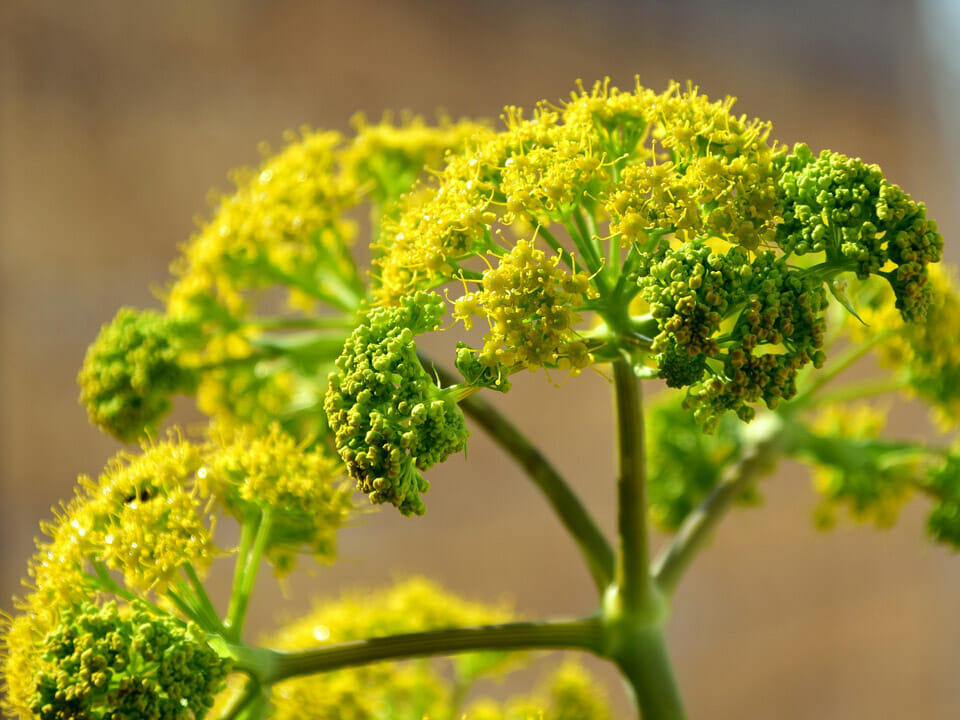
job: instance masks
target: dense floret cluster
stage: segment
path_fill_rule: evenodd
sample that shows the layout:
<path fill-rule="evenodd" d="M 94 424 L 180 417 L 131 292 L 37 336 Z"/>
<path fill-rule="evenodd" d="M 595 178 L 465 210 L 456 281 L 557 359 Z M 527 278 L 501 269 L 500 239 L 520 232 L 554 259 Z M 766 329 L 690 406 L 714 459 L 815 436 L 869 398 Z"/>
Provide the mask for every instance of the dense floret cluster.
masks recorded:
<path fill-rule="evenodd" d="M 110 323 L 104 325 L 95 341 L 88 350 L 78 380 L 81 390 L 81 401 L 87 408 L 91 421 L 105 431 L 126 442 L 136 441 L 146 428 L 154 428 L 171 406 L 170 397 L 178 393 L 189 393 L 195 390 L 198 380 L 196 372 L 183 364 L 183 354 L 196 340 L 196 329 L 187 323 L 168 318 L 154 311 L 122 308 Z"/>
<path fill-rule="evenodd" d="M 872 274 L 883 276 L 891 285 L 896 296 L 896 306 L 907 321 L 923 320 L 932 295 L 927 287 L 927 265 L 940 261 L 943 244 L 935 223 L 927 218 L 924 205 L 915 202 L 897 186 L 886 181 L 879 167 L 825 149 L 817 158 L 802 143 L 784 161 L 784 171 L 779 180 L 783 221 L 777 229 L 777 241 L 786 252 L 802 255 L 814 252 L 825 254 L 828 265 L 824 270 L 835 273 L 850 267 L 861 280 Z"/>
<path fill-rule="evenodd" d="M 206 715 L 230 668 L 230 661 L 219 657 L 196 627 L 157 617 L 139 606 L 120 608 L 113 602 L 100 607 L 85 603 L 63 610 L 58 624 L 42 639 L 38 653 L 43 657 L 35 674 L 35 692 L 30 701 L 30 711 L 40 720 L 198 720 Z"/>
<path fill-rule="evenodd" d="M 444 310 L 444 300 L 435 294 L 419 292 L 401 300 L 399 307 L 373 309 L 347 341 L 337 364 L 337 371 L 331 374 L 325 408 L 341 457 L 360 490 L 367 493 L 373 503 L 393 503 L 404 515 L 424 513 L 425 507 L 420 497 L 430 486 L 420 473 L 464 448 L 468 434 L 462 413 L 457 406 L 455 393 L 440 389 L 423 367 L 417 355 L 415 336 L 438 329 Z"/>
<path fill-rule="evenodd" d="M 215 442 L 201 471 L 205 483 L 210 485 L 232 515 L 244 524 L 254 524 L 259 528 L 268 522 L 268 534 L 263 543 L 263 549 L 279 574 L 292 571 L 297 553 L 307 552 L 320 562 L 332 562 L 336 553 L 336 533 L 349 517 L 352 507 L 349 488 L 341 481 L 341 467 L 320 447 L 308 448 L 306 442 L 298 442 L 274 423 L 265 434 L 257 434 L 246 428 L 215 428 L 213 434 Z"/>
<path fill-rule="evenodd" d="M 577 372 L 592 362 L 587 346 L 574 329 L 580 318 L 576 311 L 588 297 L 594 296 L 586 272 L 568 273 L 559 267 L 560 255 L 548 257 L 526 240 L 520 240 L 512 250 L 498 260 L 498 264 L 483 273 L 481 289 L 464 295 L 455 302 L 454 314 L 469 330 L 475 316 L 486 319 L 491 329 L 478 356 L 481 363 L 489 368 L 502 365 L 508 368 L 520 367 L 534 370 L 544 366 L 565 367 Z"/>

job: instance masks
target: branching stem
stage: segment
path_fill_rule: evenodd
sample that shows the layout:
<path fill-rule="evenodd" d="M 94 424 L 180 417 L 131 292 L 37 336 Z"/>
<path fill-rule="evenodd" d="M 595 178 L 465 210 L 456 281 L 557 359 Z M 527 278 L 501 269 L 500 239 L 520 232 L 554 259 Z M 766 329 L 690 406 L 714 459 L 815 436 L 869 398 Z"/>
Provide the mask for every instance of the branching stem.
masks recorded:
<path fill-rule="evenodd" d="M 613 579 L 615 561 L 613 551 L 600 529 L 569 485 L 549 461 L 515 425 L 490 403 L 477 395 L 472 395 L 461 401 L 460 405 L 466 414 L 481 426 L 495 442 L 521 466 L 543 495 L 576 543 L 585 559 L 598 591 L 602 592 Z M 457 379 L 431 361 L 425 359 L 426 363 L 433 366 L 441 382 L 446 385 L 454 384 Z"/>
<path fill-rule="evenodd" d="M 653 575 L 659 588 L 668 595 L 673 592 L 689 565 L 710 537 L 714 529 L 732 505 L 755 480 L 769 471 L 783 441 L 781 424 L 770 415 L 768 426 L 760 431 L 760 435 L 746 446 L 732 465 L 728 467 L 719 483 L 696 510 L 690 513 L 674 536 L 672 541 L 654 563 Z"/>
<path fill-rule="evenodd" d="M 269 651 L 270 655 L 264 657 L 263 675 L 259 680 L 266 684 L 272 684 L 291 677 L 314 674 L 386 660 L 397 660 L 436 655 L 446 655 L 471 651 L 555 649 L 577 649 L 600 653 L 602 641 L 602 624 L 596 617 L 572 620 L 536 622 L 526 622 L 437 630 L 391 636 L 337 644 L 305 651 L 291 652 Z"/>

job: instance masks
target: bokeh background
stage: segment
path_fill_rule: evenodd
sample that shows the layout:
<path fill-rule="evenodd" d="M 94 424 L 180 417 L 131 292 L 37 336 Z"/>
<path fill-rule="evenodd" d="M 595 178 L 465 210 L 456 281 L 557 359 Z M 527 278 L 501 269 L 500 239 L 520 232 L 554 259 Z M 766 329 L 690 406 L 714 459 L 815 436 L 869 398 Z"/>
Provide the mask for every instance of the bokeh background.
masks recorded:
<path fill-rule="evenodd" d="M 38 526 L 55 502 L 69 496 L 77 473 L 96 474 L 118 445 L 87 424 L 74 381 L 87 344 L 120 305 L 150 306 L 180 243 L 189 236 L 210 187 L 226 188 L 227 169 L 257 162 L 259 141 L 279 144 L 283 130 L 305 124 L 345 129 L 357 109 L 375 118 L 388 108 L 496 118 L 502 106 L 565 98 L 578 78 L 632 84 L 635 74 L 654 89 L 690 77 L 712 96 L 737 95 L 739 111 L 773 121 L 777 139 L 831 148 L 879 163 L 891 179 L 926 201 L 948 241 L 947 259 L 960 261 L 956 118 L 959 110 L 958 0 L 698 0 L 380 1 L 232 0 L 142 2 L 6 0 L 0 11 L 0 599 L 15 593 Z M 677 595 L 668 639 L 692 718 L 956 718 L 960 707 L 960 558 L 925 541 L 920 508 L 910 507 L 894 531 L 845 525 L 827 536 L 814 532 L 810 518 L 815 502 L 806 473 L 789 465 L 764 485 L 765 508 L 739 511 L 729 519 Z M 465 595 L 493 600 L 509 596 L 526 615 L 582 613 L 592 607 L 592 588 L 572 546 L 528 483 L 499 451 L 478 434 L 471 443 L 469 465 L 459 457 L 434 470 L 426 517 L 407 521 L 390 512 L 372 514 L 341 534 L 342 560 L 280 587 L 267 577 L 255 599 L 255 627 L 270 628 L 282 606 L 294 612 L 309 606 L 309 598 L 348 585 L 382 586 L 398 573 L 426 573 Z M 524 378 L 500 404 L 546 448 L 609 531 L 614 527 L 611 415 L 605 379 L 588 372 L 555 390 L 541 374 Z M 923 414 L 904 405 L 891 409 L 905 433 L 925 425 Z M 617 703 L 626 708 L 613 672 L 596 664 Z"/>

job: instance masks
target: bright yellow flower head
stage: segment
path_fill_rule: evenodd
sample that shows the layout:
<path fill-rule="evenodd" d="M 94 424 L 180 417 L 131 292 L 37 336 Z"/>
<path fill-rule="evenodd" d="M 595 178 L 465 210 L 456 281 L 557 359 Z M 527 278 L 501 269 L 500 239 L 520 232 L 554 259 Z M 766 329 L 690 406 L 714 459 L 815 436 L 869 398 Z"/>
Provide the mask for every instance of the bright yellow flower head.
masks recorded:
<path fill-rule="evenodd" d="M 142 454 L 120 453 L 109 464 L 97 480 L 81 475 L 76 496 L 62 511 L 56 522 L 43 526 L 50 540 L 41 542 L 29 569 L 38 595 L 57 601 L 83 596 L 85 583 L 77 581 L 89 570 L 87 562 L 100 563 L 119 573 L 129 588 L 160 591 L 189 563 L 199 571 L 205 569 L 218 551 L 213 541 L 213 521 L 209 497 L 197 483 L 196 473 L 203 463 L 200 448 L 176 436 L 166 440 L 145 445 Z"/>
<path fill-rule="evenodd" d="M 206 485 L 223 500 L 230 512 L 242 521 L 252 515 L 270 515 L 272 530 L 266 553 L 279 573 L 292 571 L 296 553 L 306 551 L 320 561 L 331 562 L 336 554 L 336 532 L 348 518 L 352 509 L 351 490 L 342 478 L 340 465 L 319 448 L 309 449 L 274 423 L 265 434 L 257 434 L 248 429 L 216 427 L 212 434 L 215 443 L 199 473 Z"/>

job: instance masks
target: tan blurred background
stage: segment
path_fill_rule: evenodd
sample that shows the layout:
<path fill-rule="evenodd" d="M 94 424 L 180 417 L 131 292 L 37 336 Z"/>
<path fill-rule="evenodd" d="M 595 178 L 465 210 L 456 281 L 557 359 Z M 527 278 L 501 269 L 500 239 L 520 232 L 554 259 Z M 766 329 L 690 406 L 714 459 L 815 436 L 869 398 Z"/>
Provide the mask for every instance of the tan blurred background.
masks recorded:
<path fill-rule="evenodd" d="M 578 77 L 588 82 L 608 74 L 624 86 L 637 74 L 653 88 L 690 77 L 712 96 L 738 95 L 740 111 L 773 121 L 777 139 L 836 149 L 881 164 L 889 177 L 926 201 L 950 245 L 959 232 L 956 122 L 958 77 L 954 41 L 958 0 L 866 0 L 604 1 L 332 2 L 245 0 L 144 2 L 5 2 L 0 7 L 0 605 L 16 590 L 39 522 L 58 499 L 69 497 L 77 472 L 96 473 L 117 445 L 87 424 L 74 381 L 86 345 L 121 304 L 155 305 L 149 287 L 163 283 L 178 244 L 188 237 L 210 187 L 225 187 L 228 168 L 256 162 L 258 141 L 279 144 L 282 130 L 304 124 L 344 128 L 358 108 L 375 117 L 388 108 L 494 117 L 506 102 L 530 107 L 537 98 L 562 99 Z M 692 718 L 954 718 L 960 715 L 960 559 L 924 540 L 921 507 L 911 507 L 893 532 L 846 526 L 828 536 L 815 533 L 809 520 L 814 501 L 806 474 L 788 466 L 764 487 L 766 506 L 733 515 L 677 595 L 669 638 Z M 428 515 L 411 521 L 385 511 L 342 533 L 342 561 L 289 583 L 286 601 L 268 577 L 255 601 L 256 627 L 268 628 L 280 607 L 306 608 L 311 594 L 334 591 L 344 584 L 380 585 L 398 572 L 430 574 L 458 591 L 489 600 L 509 595 L 525 615 L 579 613 L 592 609 L 592 589 L 572 547 L 528 483 L 482 435 L 474 437 L 468 465 L 460 457 L 433 471 Z M 589 372 L 555 391 L 541 375 L 522 379 L 502 404 L 547 450 L 610 531 L 613 521 L 611 414 L 604 380 Z M 922 413 L 897 407 L 903 428 L 923 425 Z M 618 704 L 624 699 L 612 673 L 600 666 Z M 954 243 L 947 258 L 960 260 Z"/>

